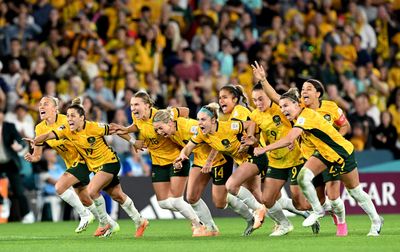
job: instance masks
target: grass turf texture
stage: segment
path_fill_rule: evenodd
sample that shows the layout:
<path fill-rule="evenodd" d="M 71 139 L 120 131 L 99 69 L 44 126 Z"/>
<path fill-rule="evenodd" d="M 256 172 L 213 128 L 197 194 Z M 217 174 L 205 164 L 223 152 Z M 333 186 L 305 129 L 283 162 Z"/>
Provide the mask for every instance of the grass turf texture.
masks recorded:
<path fill-rule="evenodd" d="M 272 227 L 272 221 L 268 218 L 261 229 L 255 231 L 250 237 L 242 237 L 241 234 L 245 227 L 245 221 L 239 218 L 220 218 L 215 220 L 221 231 L 220 237 L 210 237 L 192 238 L 189 223 L 184 220 L 152 220 L 143 238 L 137 239 L 133 238 L 134 224 L 128 220 L 119 220 L 121 231 L 110 238 L 96 238 L 92 236 L 98 223 L 91 224 L 86 232 L 75 234 L 74 230 L 79 222 L 74 221 L 55 223 L 45 222 L 28 225 L 17 223 L 4 224 L 0 225 L 0 251 L 90 251 L 109 251 L 113 252 L 130 251 L 233 251 L 320 251 L 382 251 L 400 251 L 400 215 L 384 215 L 385 223 L 382 233 L 380 237 L 366 237 L 370 227 L 369 218 L 365 215 L 347 217 L 349 235 L 345 237 L 335 237 L 336 229 L 330 217 L 326 217 L 321 220 L 321 231 L 319 235 L 313 235 L 310 228 L 303 228 L 301 224 L 303 219 L 299 217 L 290 218 L 295 228 L 290 234 L 282 237 L 269 237 Z"/>

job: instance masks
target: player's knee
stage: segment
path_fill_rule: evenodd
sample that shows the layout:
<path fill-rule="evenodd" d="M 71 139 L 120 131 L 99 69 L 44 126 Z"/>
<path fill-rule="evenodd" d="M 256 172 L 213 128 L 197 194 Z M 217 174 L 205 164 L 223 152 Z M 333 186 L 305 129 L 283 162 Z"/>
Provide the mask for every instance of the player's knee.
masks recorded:
<path fill-rule="evenodd" d="M 193 193 L 189 193 L 191 194 L 187 194 L 186 197 L 187 201 L 189 204 L 193 204 L 199 201 L 200 199 L 201 198 L 197 195 Z"/>
<path fill-rule="evenodd" d="M 89 197 L 93 199 L 97 199 L 100 192 L 96 190 L 89 185 L 87 189 Z"/>
<path fill-rule="evenodd" d="M 335 200 L 339 198 L 340 196 L 340 191 L 332 190 L 333 191 L 328 190 L 327 192 L 327 196 L 329 200 Z"/>
<path fill-rule="evenodd" d="M 226 183 L 226 185 L 225 185 L 228 192 L 234 195 L 238 195 L 237 194 L 240 188 L 240 185 L 237 185 L 234 181 L 229 179 Z"/>
<path fill-rule="evenodd" d="M 55 189 L 57 194 L 59 195 L 63 194 L 66 190 L 66 189 L 62 184 L 57 182 L 55 185 Z"/>
<path fill-rule="evenodd" d="M 260 203 L 264 204 L 267 208 L 270 208 L 274 206 L 272 205 L 274 205 L 276 201 L 273 197 L 269 196 L 264 196 L 260 199 L 262 199 Z"/>

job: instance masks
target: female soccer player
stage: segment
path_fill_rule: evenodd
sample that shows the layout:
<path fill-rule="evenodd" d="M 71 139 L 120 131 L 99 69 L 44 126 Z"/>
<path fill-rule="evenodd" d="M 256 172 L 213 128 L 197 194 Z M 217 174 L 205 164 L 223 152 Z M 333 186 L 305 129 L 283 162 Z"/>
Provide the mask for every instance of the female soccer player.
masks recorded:
<path fill-rule="evenodd" d="M 255 222 L 254 225 L 255 230 L 261 226 L 265 217 L 266 211 L 265 206 L 258 202 L 262 202 L 261 183 L 261 179 L 264 179 L 265 175 L 265 171 L 261 171 L 260 174 L 246 180 L 241 179 L 242 175 L 239 174 L 243 172 L 247 173 L 247 170 L 242 170 L 240 171 L 234 171 L 239 173 L 238 174 L 230 177 L 229 181 L 226 185 L 230 193 L 239 198 L 250 208 L 254 211 Z M 250 120 L 250 116 L 251 112 L 247 103 L 247 99 L 244 95 L 242 86 L 236 85 L 238 86 L 230 85 L 226 85 L 221 88 L 219 92 L 219 104 L 221 113 L 218 117 L 218 121 L 242 121 L 242 122 Z"/>
<path fill-rule="evenodd" d="M 174 169 L 173 162 L 179 155 L 180 147 L 169 139 L 159 135 L 155 131 L 152 122 L 154 116 L 158 110 L 153 107 L 153 102 L 147 92 L 139 91 L 131 99 L 131 106 L 133 122 L 129 127 L 124 127 L 120 125 L 111 124 L 112 130 L 119 134 L 124 134 L 138 132 L 140 141 L 131 140 L 136 149 L 140 149 L 147 147 L 151 156 L 152 164 L 152 181 L 154 190 L 160 207 L 164 209 L 168 209 L 174 211 L 179 211 L 185 217 L 191 221 L 193 226 L 193 236 L 206 236 L 206 227 L 201 223 L 199 218 L 189 204 L 183 200 L 183 193 L 185 188 L 190 167 L 190 162 L 184 162 L 182 169 Z M 172 110 L 176 116 L 188 116 L 188 108 L 176 108 Z"/>
<path fill-rule="evenodd" d="M 210 178 L 213 179 L 212 195 L 214 203 L 217 208 L 224 209 L 227 205 L 240 215 L 247 220 L 249 224 L 244 231 L 244 235 L 247 235 L 253 227 L 253 217 L 248 208 L 241 200 L 227 193 L 225 183 L 232 173 L 233 164 L 232 159 L 219 153 L 214 150 L 207 144 L 199 144 L 194 151 L 194 160 L 189 175 L 187 190 L 187 199 L 201 220 L 214 235 L 219 232 L 213 220 L 207 205 L 200 198 Z M 198 121 L 191 119 L 181 117 L 177 118 L 173 118 L 170 108 L 166 110 L 159 110 L 155 115 L 153 119 L 153 124 L 154 128 L 158 134 L 169 138 L 176 143 L 183 147 L 188 143 L 193 135 L 197 133 L 198 125 Z M 209 154 L 214 151 L 216 155 L 211 162 L 207 160 Z"/>
<path fill-rule="evenodd" d="M 199 128 L 197 132 L 182 150 L 177 161 L 186 160 L 197 144 L 205 143 L 209 145 L 209 146 L 225 155 L 230 155 L 239 166 L 236 171 L 232 174 L 227 183 L 231 180 L 232 176 L 236 176 L 235 180 L 236 180 L 240 186 L 245 181 L 258 175 L 262 171 L 266 169 L 267 163 L 267 155 L 255 157 L 242 148 L 240 140 L 242 135 L 246 133 L 248 138 L 254 138 L 255 123 L 250 121 L 224 121 L 218 122 L 217 117 L 218 109 L 210 104 L 202 107 L 198 113 Z M 232 188 L 228 184 L 226 189 Z M 282 215 L 284 213 L 280 210 Z"/>
<path fill-rule="evenodd" d="M 68 168 L 64 174 L 60 177 L 55 186 L 57 194 L 66 202 L 72 206 L 77 212 L 81 219 L 79 225 L 75 230 L 76 234 L 86 230 L 88 226 L 94 219 L 93 213 L 97 218 L 98 216 L 95 205 L 89 195 L 87 190 L 87 186 L 90 181 L 89 176 L 91 172 L 88 169 L 84 161 L 79 154 L 72 142 L 67 139 L 47 140 L 45 143 L 55 150 L 63 159 Z M 48 96 L 41 99 L 39 105 L 39 115 L 42 121 L 35 127 L 35 132 L 37 136 L 68 125 L 67 116 L 58 113 L 58 99 L 53 97 Z M 25 155 L 25 159 L 30 162 L 38 162 L 42 156 L 44 144 L 33 146 L 33 153 L 28 153 Z M 117 229 L 118 224 L 115 222 L 107 215 L 110 223 Z M 75 192 L 69 189 L 72 185 L 75 189 Z M 104 226 L 106 223 L 100 223 L 100 226 Z M 88 211 L 85 207 L 86 206 L 91 211 Z"/>
<path fill-rule="evenodd" d="M 303 85 L 301 94 L 305 107 L 311 108 L 319 113 L 332 125 L 339 130 L 340 134 L 344 135 L 350 131 L 350 125 L 341 109 L 334 102 L 322 100 L 324 89 L 322 83 L 317 80 L 309 79 Z M 323 205 L 325 210 L 332 208 L 334 221 L 337 226 L 337 236 L 347 236 L 347 225 L 345 221 L 345 209 L 343 200 L 340 197 L 340 177 L 335 167 L 330 167 L 322 173 L 323 181 L 326 185 L 325 187 L 328 198 Z M 278 105 L 280 97 L 268 82 L 266 79 L 265 72 L 262 66 L 261 67 L 257 62 L 252 66 L 255 79 L 260 81 L 264 89 L 268 95 Z M 309 141 L 305 140 L 301 142 L 301 149 L 304 158 L 308 159 L 313 153 L 315 149 Z M 320 186 L 319 194 L 325 195 L 324 187 Z M 332 207 L 330 205 L 331 202 Z"/>
<path fill-rule="evenodd" d="M 263 202 L 269 210 L 269 214 L 278 208 L 286 209 L 305 218 L 309 216 L 307 212 L 297 210 L 294 205 L 291 199 L 280 197 L 280 191 L 286 182 L 290 177 L 290 186 L 292 198 L 296 205 L 306 205 L 306 200 L 297 183 L 297 176 L 304 163 L 298 143 L 296 141 L 291 150 L 288 148 L 276 150 L 272 152 L 268 152 L 268 171 L 266 174 L 266 179 L 263 190 Z M 279 106 L 272 102 L 265 93 L 261 84 L 256 84 L 253 88 L 252 95 L 253 101 L 257 108 L 250 115 L 251 120 L 255 122 L 260 129 L 264 140 L 268 143 L 273 143 L 286 135 L 292 127 L 290 123 L 281 112 Z M 283 235 L 291 231 L 292 227 L 279 226 L 274 232 Z M 319 233 L 319 222 L 312 227 L 314 233 Z M 277 216 L 284 219 L 286 216 Z"/>
<path fill-rule="evenodd" d="M 300 98 L 297 89 L 291 89 L 281 96 L 279 103 L 282 112 L 288 120 L 294 122 L 294 126 L 286 136 L 278 141 L 265 147 L 256 148 L 254 151 L 255 156 L 262 155 L 266 152 L 288 146 L 294 142 L 300 136 L 304 139 L 311 142 L 315 149 L 313 155 L 307 160 L 298 177 L 298 181 L 303 192 L 313 209 L 313 213 L 303 221 L 303 226 L 310 226 L 315 223 L 318 219 L 324 216 L 324 210 L 319 201 L 314 187 L 312 183 L 312 179 L 329 167 L 336 166 L 341 167 L 341 173 L 340 178 L 350 194 L 359 204 L 368 215 L 372 223 L 368 236 L 379 236 L 383 223 L 383 219 L 378 215 L 369 195 L 362 190 L 359 180 L 356 161 L 354 157 L 354 146 L 347 140 L 325 119 L 317 112 L 309 108 L 303 108 L 300 104 Z"/>
<path fill-rule="evenodd" d="M 135 237 L 141 237 L 148 225 L 148 221 L 142 217 L 135 207 L 133 202 L 130 197 L 123 192 L 117 175 L 120 169 L 120 164 L 119 159 L 115 152 L 110 148 L 104 139 L 104 136 L 109 134 L 109 126 L 95 122 L 85 121 L 85 112 L 78 97 L 72 101 L 67 111 L 67 118 L 69 127 L 64 125 L 53 131 L 35 137 L 32 141 L 33 144 L 40 144 L 46 141 L 54 139 L 67 139 L 73 144 L 85 161 L 89 170 L 96 173 L 88 185 L 88 191 L 90 196 L 94 201 L 101 221 L 108 224 L 96 231 L 105 237 L 110 236 L 117 230 L 108 222 L 106 212 L 104 199 L 100 193 L 101 190 L 106 191 L 114 200 L 118 202 L 121 206 L 134 221 L 136 228 Z"/>

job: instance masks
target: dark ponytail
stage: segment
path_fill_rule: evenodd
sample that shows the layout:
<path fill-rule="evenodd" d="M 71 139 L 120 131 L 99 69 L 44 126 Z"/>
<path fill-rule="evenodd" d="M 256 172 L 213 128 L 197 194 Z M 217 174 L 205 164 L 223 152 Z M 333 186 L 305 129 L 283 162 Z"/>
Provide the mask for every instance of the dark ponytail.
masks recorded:
<path fill-rule="evenodd" d="M 79 98 L 74 98 L 71 103 L 71 105 L 67 108 L 70 109 L 75 109 L 78 113 L 80 116 L 84 116 L 84 120 L 86 120 L 85 110 L 84 109 L 82 105 L 81 99 L 78 97 Z"/>
<path fill-rule="evenodd" d="M 226 90 L 234 96 L 237 100 L 236 104 L 238 104 L 244 106 L 249 109 L 250 109 L 246 96 L 245 96 L 243 87 L 239 85 L 234 85 L 230 84 L 230 85 L 223 86 L 220 90 Z"/>

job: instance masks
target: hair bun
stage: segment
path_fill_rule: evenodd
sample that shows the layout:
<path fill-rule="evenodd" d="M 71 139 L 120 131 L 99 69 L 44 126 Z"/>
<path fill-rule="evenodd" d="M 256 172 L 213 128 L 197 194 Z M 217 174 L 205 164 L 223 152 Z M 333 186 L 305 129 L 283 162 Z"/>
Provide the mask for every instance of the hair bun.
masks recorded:
<path fill-rule="evenodd" d="M 82 106 L 82 103 L 80 98 L 78 97 L 76 98 L 74 98 L 71 103 L 71 105 L 77 105 Z"/>

